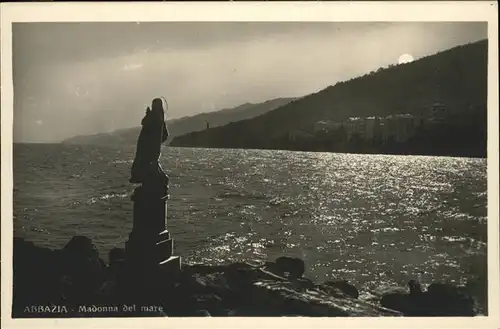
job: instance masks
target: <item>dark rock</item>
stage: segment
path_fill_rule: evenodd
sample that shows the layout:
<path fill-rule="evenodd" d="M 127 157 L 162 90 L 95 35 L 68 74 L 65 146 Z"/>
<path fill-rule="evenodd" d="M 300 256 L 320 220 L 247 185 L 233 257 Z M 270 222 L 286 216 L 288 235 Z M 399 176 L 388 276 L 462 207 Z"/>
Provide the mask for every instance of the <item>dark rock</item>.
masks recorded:
<path fill-rule="evenodd" d="M 138 311 L 137 316 L 223 316 L 368 316 L 433 315 L 470 315 L 471 299 L 458 288 L 450 285 L 433 284 L 423 293 L 417 281 L 409 282 L 410 291 L 405 290 L 401 293 L 386 293 L 381 298 L 380 306 L 359 298 L 359 290 L 345 281 L 331 281 L 318 285 L 303 276 L 304 263 L 299 259 L 283 257 L 278 262 L 253 265 L 246 263 L 235 263 L 217 266 L 197 265 L 184 265 L 176 283 L 166 290 L 161 289 L 159 300 L 145 305 L 162 305 L 163 314 Z M 42 248 L 21 239 L 14 239 L 14 292 L 13 317 L 28 317 L 23 311 L 25 305 L 49 304 L 74 306 L 78 304 L 99 305 L 141 304 L 134 291 L 134 281 L 130 281 L 129 275 L 130 269 L 122 249 L 115 248 L 109 255 L 109 267 L 105 266 L 91 240 L 84 237 L 74 237 L 61 251 Z M 136 316 L 131 313 L 119 312 L 111 316 Z M 90 315 L 74 313 L 66 316 L 85 317 Z"/>
<path fill-rule="evenodd" d="M 428 294 L 434 296 L 432 297 L 441 298 L 449 298 L 464 297 L 464 294 L 462 290 L 458 287 L 450 284 L 442 283 L 433 283 L 428 286 L 427 290 Z"/>
<path fill-rule="evenodd" d="M 194 313 L 194 317 L 195 316 L 210 317 L 211 315 L 207 310 L 201 309 L 203 310 L 198 310 Z"/>
<path fill-rule="evenodd" d="M 215 314 L 212 315 L 216 316 L 224 315 L 227 316 L 236 316 L 238 315 L 238 311 L 233 309 L 225 309 L 221 310 L 225 313 L 219 315 Z"/>
<path fill-rule="evenodd" d="M 63 251 L 74 257 L 83 258 L 91 258 L 98 257 L 98 253 L 97 248 L 93 245 L 92 240 L 84 236 L 75 236 L 70 239 L 70 241 L 64 246 Z"/>
<path fill-rule="evenodd" d="M 305 272 L 305 264 L 302 259 L 298 258 L 284 256 L 276 259 L 275 263 L 270 267 L 271 271 L 275 272 L 282 275 L 292 278 L 297 278 L 302 277 Z"/>
<path fill-rule="evenodd" d="M 459 287 L 450 284 L 438 283 L 432 283 L 427 289 L 427 301 L 429 306 L 433 311 L 434 315 L 451 316 L 455 315 L 458 316 L 471 316 L 475 314 L 475 302 L 473 298 L 467 294 Z"/>
<path fill-rule="evenodd" d="M 274 310 L 281 315 L 296 316 L 398 316 L 400 313 L 381 308 L 369 303 L 355 299 L 343 296 L 339 298 L 335 296 L 331 296 L 318 289 L 310 289 L 303 291 L 296 290 L 292 282 L 279 282 L 268 280 L 254 283 L 255 289 L 260 289 L 260 295 L 258 299 L 263 306 L 268 310 Z"/>
<path fill-rule="evenodd" d="M 312 289 L 317 286 L 316 285 L 313 281 L 307 278 L 304 277 L 298 278 L 293 282 L 295 282 L 303 289 Z"/>
<path fill-rule="evenodd" d="M 62 273 L 65 280 L 64 288 L 66 298 L 76 303 L 85 303 L 93 301 L 96 295 L 101 289 L 105 282 L 106 266 L 103 260 L 99 258 L 99 254 L 97 249 L 89 238 L 82 236 L 75 236 L 70 240 L 62 250 L 62 256 L 63 266 Z"/>
<path fill-rule="evenodd" d="M 193 306 L 198 309 L 205 309 L 211 312 L 216 313 L 221 313 L 224 308 L 222 298 L 215 294 L 206 294 L 202 295 L 195 295 L 190 298 L 192 303 L 194 304 Z"/>
<path fill-rule="evenodd" d="M 61 269 L 60 253 L 47 248 L 39 247 L 35 246 L 32 242 L 28 242 L 21 238 L 14 238 L 13 247 L 13 316 L 19 312 L 23 313 L 24 306 L 29 305 L 39 305 L 44 303 L 48 304 L 62 302 L 62 297 L 59 281 Z"/>
<path fill-rule="evenodd" d="M 325 290 L 330 291 L 334 290 L 335 292 L 336 293 L 340 291 L 340 293 L 355 299 L 359 297 L 359 292 L 356 287 L 350 284 L 345 280 L 340 280 L 342 281 L 328 281 L 323 283 L 320 287 Z"/>
<path fill-rule="evenodd" d="M 380 300 L 380 303 L 383 307 L 399 311 L 406 315 L 416 315 L 415 312 L 419 308 L 417 304 L 418 302 L 418 296 L 412 296 L 406 292 L 392 292 L 390 293 L 384 294 Z"/>
<path fill-rule="evenodd" d="M 212 316 L 227 316 L 229 308 L 232 315 L 242 316 L 356 316 L 369 315 L 373 316 L 388 315 L 393 316 L 398 314 L 397 312 L 386 310 L 374 305 L 353 299 L 345 294 L 339 297 L 330 296 L 322 291 L 315 289 L 315 285 L 309 280 L 305 278 L 294 278 L 281 276 L 267 270 L 270 264 L 263 268 L 245 263 L 235 263 L 230 265 L 218 266 L 210 266 L 200 265 L 188 266 L 183 269 L 176 296 L 192 296 L 185 303 L 184 311 L 176 311 L 177 314 L 186 314 L 187 309 L 207 309 Z"/>
<path fill-rule="evenodd" d="M 384 295 L 380 302 L 383 307 L 400 311 L 406 315 L 415 316 L 471 316 L 475 315 L 474 301 L 471 297 L 464 294 L 457 287 L 446 284 L 431 284 L 426 292 L 423 292 L 419 283 L 413 280 L 409 281 L 409 293 L 404 294 L 400 293 L 393 293 Z"/>
<path fill-rule="evenodd" d="M 411 279 L 408 283 L 409 289 L 409 293 L 395 292 L 386 294 L 381 297 L 380 304 L 384 307 L 396 310 L 401 312 L 406 315 L 417 316 L 423 316 L 427 313 L 426 310 L 425 297 L 420 285 L 417 281 Z"/>

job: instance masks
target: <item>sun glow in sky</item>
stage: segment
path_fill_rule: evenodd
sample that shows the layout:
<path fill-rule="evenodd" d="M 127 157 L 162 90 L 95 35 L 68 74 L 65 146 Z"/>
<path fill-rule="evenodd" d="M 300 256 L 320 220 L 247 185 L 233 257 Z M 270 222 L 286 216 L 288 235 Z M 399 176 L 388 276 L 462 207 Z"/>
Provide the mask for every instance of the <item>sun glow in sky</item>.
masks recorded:
<path fill-rule="evenodd" d="M 401 55 L 398 60 L 398 64 L 404 64 L 408 63 L 413 62 L 414 59 L 413 56 L 407 53 L 405 53 Z"/>

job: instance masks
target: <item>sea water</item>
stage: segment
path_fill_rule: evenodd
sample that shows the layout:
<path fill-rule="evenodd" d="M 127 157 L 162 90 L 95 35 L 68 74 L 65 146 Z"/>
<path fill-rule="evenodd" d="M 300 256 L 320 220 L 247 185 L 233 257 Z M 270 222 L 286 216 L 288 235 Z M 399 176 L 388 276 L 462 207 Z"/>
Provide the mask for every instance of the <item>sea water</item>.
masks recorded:
<path fill-rule="evenodd" d="M 165 147 L 162 157 L 162 165 L 170 176 L 171 198 L 168 203 L 168 227 L 175 241 L 175 254 L 182 256 L 185 262 L 214 264 L 253 260 L 271 260 L 283 255 L 299 257 L 306 261 L 307 276 L 314 280 L 347 279 L 359 287 L 373 288 L 383 285 L 404 285 L 409 279 L 418 279 L 424 284 L 440 281 L 462 284 L 484 282 L 486 273 L 487 225 L 487 192 L 486 159 L 412 156 L 341 154 L 261 150 L 238 150 L 175 148 Z M 124 246 L 132 227 L 132 203 L 130 199 L 133 187 L 128 181 L 135 147 L 104 147 L 55 144 L 14 144 L 14 233 L 42 246 L 61 248 L 73 235 L 84 235 L 92 238 L 104 260 L 111 248 Z M 475 291 L 479 295 L 484 298 L 485 291 Z"/>

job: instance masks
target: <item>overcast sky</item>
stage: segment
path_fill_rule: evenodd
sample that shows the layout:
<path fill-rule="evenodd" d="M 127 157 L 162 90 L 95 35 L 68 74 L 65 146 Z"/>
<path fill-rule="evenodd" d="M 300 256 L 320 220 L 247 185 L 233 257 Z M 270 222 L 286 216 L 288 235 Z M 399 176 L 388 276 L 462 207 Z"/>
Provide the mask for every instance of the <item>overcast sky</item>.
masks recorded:
<path fill-rule="evenodd" d="M 408 53 L 416 59 L 454 46 L 487 38 L 486 23 L 212 23 L 158 22 L 151 23 L 14 23 L 13 28 L 14 123 L 14 142 L 55 142 L 76 135 L 110 131 L 139 125 L 145 108 L 155 96 L 165 96 L 169 102 L 169 117 L 174 118 L 236 106 L 246 102 L 259 102 L 278 97 L 302 96 L 319 90 L 336 83 L 397 62 L 401 54 Z"/>

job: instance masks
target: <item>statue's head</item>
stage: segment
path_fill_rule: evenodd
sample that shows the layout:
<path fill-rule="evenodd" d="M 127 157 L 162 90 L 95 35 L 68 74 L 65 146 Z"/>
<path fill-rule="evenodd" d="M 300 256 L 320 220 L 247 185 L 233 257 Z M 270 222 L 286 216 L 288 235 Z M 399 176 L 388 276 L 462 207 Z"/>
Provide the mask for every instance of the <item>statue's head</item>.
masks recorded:
<path fill-rule="evenodd" d="M 163 111 L 163 103 L 161 98 L 154 98 L 152 102 L 152 110 L 156 110 L 156 111 L 160 110 Z"/>

